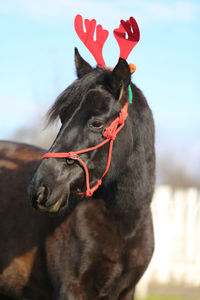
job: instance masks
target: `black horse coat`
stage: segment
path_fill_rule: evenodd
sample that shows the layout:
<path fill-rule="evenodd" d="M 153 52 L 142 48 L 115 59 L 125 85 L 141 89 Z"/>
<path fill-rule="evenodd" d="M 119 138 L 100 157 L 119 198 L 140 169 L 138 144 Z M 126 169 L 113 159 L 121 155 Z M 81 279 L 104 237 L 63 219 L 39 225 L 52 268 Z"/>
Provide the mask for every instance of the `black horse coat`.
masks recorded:
<path fill-rule="evenodd" d="M 155 157 L 154 152 L 154 125 L 151 111 L 141 91 L 130 82 L 130 71 L 127 63 L 121 58 L 113 71 L 91 68 L 76 51 L 76 63 L 78 79 L 61 94 L 50 111 L 50 121 L 60 117 L 62 124 L 60 131 L 49 152 L 66 152 L 78 150 L 96 145 L 103 140 L 102 132 L 118 114 L 128 99 L 128 87 L 130 83 L 133 94 L 133 104 L 129 104 L 128 115 L 125 126 L 115 140 L 110 170 L 103 180 L 101 186 L 89 200 L 75 194 L 79 191 L 85 191 L 84 171 L 78 163 L 55 158 L 40 161 L 44 151 L 40 149 L 26 145 L 2 142 L 0 148 L 0 273 L 0 286 L 1 298 L 6 296 L 31 299 L 90 299 L 129 300 L 133 299 L 136 284 L 148 266 L 153 252 L 153 231 L 150 206 L 154 188 Z M 90 173 L 91 186 L 97 181 L 105 169 L 108 151 L 108 145 L 92 152 L 82 155 Z M 36 211 L 28 204 L 27 187 L 34 170 L 28 190 L 33 206 L 40 211 Z M 54 214 L 52 218 L 42 211 L 44 211 Z"/>

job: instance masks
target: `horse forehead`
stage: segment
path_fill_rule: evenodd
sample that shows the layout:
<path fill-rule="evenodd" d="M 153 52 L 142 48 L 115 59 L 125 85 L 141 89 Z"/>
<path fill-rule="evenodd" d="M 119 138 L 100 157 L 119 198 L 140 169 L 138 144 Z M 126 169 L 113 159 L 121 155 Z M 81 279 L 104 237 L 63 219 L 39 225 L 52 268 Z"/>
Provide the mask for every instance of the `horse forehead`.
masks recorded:
<path fill-rule="evenodd" d="M 110 111 L 112 101 L 112 97 L 110 93 L 101 86 L 97 86 L 90 89 L 86 92 L 78 106 L 73 112 L 70 117 L 65 124 L 65 128 L 73 130 L 74 120 L 77 124 L 77 120 L 80 121 L 80 114 L 87 114 L 88 111 L 94 111 L 99 108 L 102 113 L 108 111 Z"/>
<path fill-rule="evenodd" d="M 99 86 L 95 87 L 91 89 L 87 92 L 86 98 L 94 98 L 92 99 L 98 98 L 99 101 L 111 101 L 112 99 L 112 97 L 110 93 L 102 86 Z"/>

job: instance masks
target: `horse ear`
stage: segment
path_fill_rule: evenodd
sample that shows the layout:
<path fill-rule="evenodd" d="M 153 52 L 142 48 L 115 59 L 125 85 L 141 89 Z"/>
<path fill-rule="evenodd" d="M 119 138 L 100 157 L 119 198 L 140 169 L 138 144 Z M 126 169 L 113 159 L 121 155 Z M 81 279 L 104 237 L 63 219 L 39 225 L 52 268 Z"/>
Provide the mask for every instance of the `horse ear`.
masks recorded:
<path fill-rule="evenodd" d="M 120 100 L 123 94 L 123 93 L 127 88 L 131 81 L 131 77 L 130 68 L 126 60 L 122 58 L 119 58 L 118 64 L 115 67 L 112 72 L 112 87 L 113 93 L 116 99 Z"/>
<path fill-rule="evenodd" d="M 83 59 L 79 53 L 78 49 L 75 46 L 75 62 L 76 70 L 78 78 L 82 78 L 85 75 L 93 70 L 89 63 L 88 63 Z"/>

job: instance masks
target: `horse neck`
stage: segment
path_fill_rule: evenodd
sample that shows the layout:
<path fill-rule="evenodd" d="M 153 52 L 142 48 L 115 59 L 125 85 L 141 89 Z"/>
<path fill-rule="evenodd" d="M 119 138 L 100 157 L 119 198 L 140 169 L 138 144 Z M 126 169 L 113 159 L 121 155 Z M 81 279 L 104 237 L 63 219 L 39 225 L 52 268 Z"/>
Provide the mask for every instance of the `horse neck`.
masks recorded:
<path fill-rule="evenodd" d="M 153 187 L 147 189 L 143 191 L 143 186 L 145 186 L 145 180 L 146 179 L 142 178 L 142 182 L 137 182 L 136 178 L 135 173 L 129 165 L 124 171 L 116 181 L 111 183 L 106 186 L 102 186 L 102 187 L 97 194 L 97 197 L 103 198 L 105 202 L 108 209 L 111 213 L 116 219 L 124 235 L 131 236 L 136 232 L 141 223 L 140 220 L 142 220 L 147 213 L 148 213 L 152 195 L 153 193 Z"/>
<path fill-rule="evenodd" d="M 154 141 L 154 128 L 152 115 L 150 110 L 146 104 L 146 101 L 142 93 L 136 88 L 139 100 L 134 103 L 135 107 L 130 112 L 130 116 L 132 127 L 133 151 L 126 162 L 126 166 L 113 183 L 103 185 L 97 194 L 97 197 L 103 198 L 105 201 L 107 206 L 121 223 L 127 231 L 135 230 L 139 223 L 138 221 L 146 215 L 149 211 L 154 189 L 155 175 L 155 164 Z M 141 114 L 141 106 L 143 102 L 144 110 Z M 138 114 L 143 119 L 138 122 Z M 135 132 L 139 133 L 136 136 Z"/>

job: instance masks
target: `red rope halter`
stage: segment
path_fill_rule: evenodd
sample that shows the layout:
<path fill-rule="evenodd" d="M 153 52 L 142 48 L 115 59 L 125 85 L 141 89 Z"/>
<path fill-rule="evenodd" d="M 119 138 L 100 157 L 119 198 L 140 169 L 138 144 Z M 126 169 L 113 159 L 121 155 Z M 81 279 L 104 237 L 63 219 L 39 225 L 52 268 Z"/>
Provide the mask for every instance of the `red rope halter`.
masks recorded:
<path fill-rule="evenodd" d="M 86 192 L 78 193 L 76 194 L 80 195 L 84 195 L 87 197 L 91 197 L 93 194 L 99 187 L 102 183 L 102 179 L 107 173 L 109 169 L 111 161 L 113 145 L 115 139 L 117 135 L 121 130 L 124 126 L 126 120 L 128 116 L 128 101 L 123 107 L 120 112 L 118 117 L 106 128 L 103 134 L 103 135 L 106 139 L 97 145 L 92 147 L 77 151 L 73 152 L 63 153 L 46 153 L 42 158 L 42 159 L 51 158 L 67 158 L 77 160 L 82 166 L 85 172 L 86 182 Z M 80 154 L 92 151 L 98 149 L 107 143 L 110 142 L 108 157 L 106 168 L 104 172 L 100 178 L 95 185 L 91 188 L 90 187 L 89 172 L 87 167 L 83 160 L 79 157 L 79 153 Z"/>

